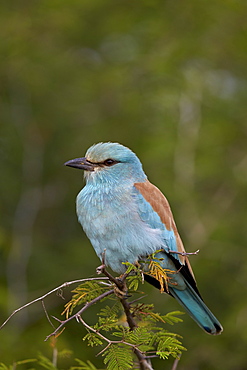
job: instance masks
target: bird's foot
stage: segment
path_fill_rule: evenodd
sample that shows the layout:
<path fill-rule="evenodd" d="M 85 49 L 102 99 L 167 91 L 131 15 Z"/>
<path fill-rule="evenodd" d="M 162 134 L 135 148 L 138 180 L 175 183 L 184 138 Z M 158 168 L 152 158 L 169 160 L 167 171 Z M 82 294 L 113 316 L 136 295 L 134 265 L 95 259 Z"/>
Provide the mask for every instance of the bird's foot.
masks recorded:
<path fill-rule="evenodd" d="M 119 283 L 118 285 L 116 284 L 114 288 L 115 295 L 119 298 L 122 299 L 127 299 L 129 297 L 126 283 L 125 282 L 125 281 L 120 280 L 122 279 L 117 278 L 117 279 Z"/>
<path fill-rule="evenodd" d="M 104 270 L 106 266 L 104 265 L 106 264 L 103 264 L 101 265 L 96 268 L 96 272 L 98 275 L 105 272 L 104 271 Z"/>

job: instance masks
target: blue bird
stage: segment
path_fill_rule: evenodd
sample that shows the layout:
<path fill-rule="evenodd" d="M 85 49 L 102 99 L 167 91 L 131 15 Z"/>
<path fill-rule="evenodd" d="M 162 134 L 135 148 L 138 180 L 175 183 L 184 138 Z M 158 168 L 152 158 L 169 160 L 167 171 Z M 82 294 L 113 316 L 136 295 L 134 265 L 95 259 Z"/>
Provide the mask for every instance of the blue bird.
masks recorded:
<path fill-rule="evenodd" d="M 178 301 L 201 328 L 210 334 L 215 335 L 220 334 L 223 330 L 222 326 L 203 301 L 197 287 L 193 273 L 181 239 L 178 233 L 168 201 L 159 189 L 149 182 L 138 157 L 128 148 L 118 143 L 107 142 L 93 145 L 87 151 L 85 157 L 71 160 L 64 165 L 84 170 L 86 185 L 77 196 L 77 211 L 78 219 L 101 261 L 104 255 L 104 263 L 120 275 L 126 271 L 126 266 L 122 263 L 127 262 L 134 264 L 155 253 L 155 259 L 164 270 L 169 272 L 167 281 L 163 289 Z M 161 284 L 159 280 L 147 273 L 144 279 L 161 290 Z"/>

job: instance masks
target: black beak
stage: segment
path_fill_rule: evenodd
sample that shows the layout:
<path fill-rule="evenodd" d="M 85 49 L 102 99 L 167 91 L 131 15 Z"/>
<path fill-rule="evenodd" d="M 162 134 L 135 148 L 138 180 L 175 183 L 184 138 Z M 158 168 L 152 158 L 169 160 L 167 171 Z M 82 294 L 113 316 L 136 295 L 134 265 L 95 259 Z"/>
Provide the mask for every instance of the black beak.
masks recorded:
<path fill-rule="evenodd" d="M 95 164 L 92 163 L 87 161 L 88 160 L 84 157 L 80 158 L 73 159 L 64 163 L 65 167 L 66 166 L 72 167 L 80 169 L 87 171 L 94 171 Z"/>

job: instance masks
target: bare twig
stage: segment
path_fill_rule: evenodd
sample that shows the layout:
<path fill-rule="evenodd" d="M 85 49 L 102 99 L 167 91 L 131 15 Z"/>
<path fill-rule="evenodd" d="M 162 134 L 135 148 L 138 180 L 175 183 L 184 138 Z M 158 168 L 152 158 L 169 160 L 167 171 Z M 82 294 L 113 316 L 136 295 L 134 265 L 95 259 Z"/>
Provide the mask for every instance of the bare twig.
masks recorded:
<path fill-rule="evenodd" d="M 9 320 L 17 313 L 27 307 L 37 302 L 42 301 L 48 296 L 55 292 L 59 291 L 66 287 L 76 283 L 80 283 L 85 281 L 100 280 L 108 280 L 107 276 L 105 279 L 104 277 L 100 278 L 94 277 L 96 278 L 79 279 L 68 282 L 66 282 L 59 286 L 53 289 L 47 293 L 38 298 L 37 298 L 30 302 L 20 307 L 12 312 L 10 316 L 6 319 L 0 327 L 0 330 L 4 327 Z M 103 282 L 102 282 L 102 284 L 107 284 Z"/>
<path fill-rule="evenodd" d="M 44 311 L 48 321 L 55 330 L 55 327 L 51 321 L 49 315 L 47 311 L 43 300 L 41 301 L 42 305 Z"/>
<path fill-rule="evenodd" d="M 199 248 L 197 251 L 193 252 L 187 252 L 189 253 L 185 252 L 181 252 L 170 250 L 169 249 L 169 253 L 178 254 L 183 256 L 192 255 L 196 255 L 200 252 Z"/>
<path fill-rule="evenodd" d="M 171 370 L 176 370 L 181 356 L 178 357 L 180 358 L 176 358 L 174 362 Z"/>
<path fill-rule="evenodd" d="M 146 297 L 148 296 L 146 295 L 144 295 L 140 297 L 135 299 L 136 300 L 134 300 L 128 303 L 131 305 L 136 302 L 141 300 Z"/>

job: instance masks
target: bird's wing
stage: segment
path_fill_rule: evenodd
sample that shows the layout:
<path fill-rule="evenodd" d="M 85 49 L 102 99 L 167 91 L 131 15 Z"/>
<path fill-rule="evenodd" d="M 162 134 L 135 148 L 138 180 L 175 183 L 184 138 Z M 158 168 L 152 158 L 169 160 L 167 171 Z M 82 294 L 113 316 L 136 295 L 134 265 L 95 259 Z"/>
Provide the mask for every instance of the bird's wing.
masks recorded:
<path fill-rule="evenodd" d="M 165 242 L 169 250 L 174 252 L 185 253 L 185 250 L 182 241 L 180 237 L 168 202 L 166 198 L 161 191 L 147 180 L 147 181 L 139 183 L 135 183 L 134 186 L 137 191 L 137 199 L 139 210 L 140 217 L 146 222 L 153 228 L 158 228 L 162 230 L 164 235 Z M 183 267 L 184 265 L 189 269 L 188 273 L 192 275 L 192 279 L 195 280 L 194 275 L 187 256 L 181 255 L 183 254 L 170 253 L 171 257 L 179 262 Z"/>

